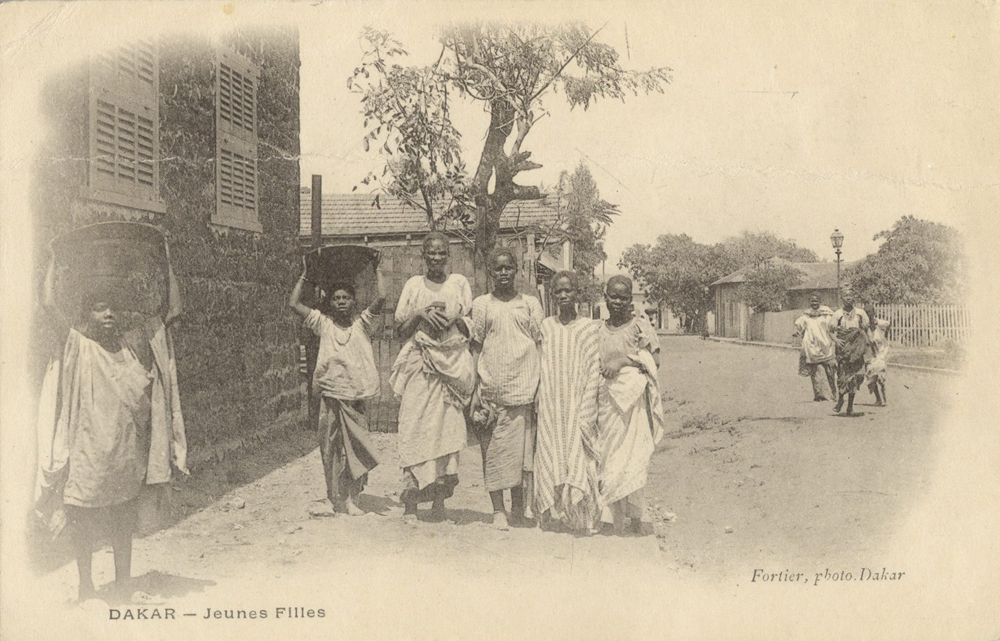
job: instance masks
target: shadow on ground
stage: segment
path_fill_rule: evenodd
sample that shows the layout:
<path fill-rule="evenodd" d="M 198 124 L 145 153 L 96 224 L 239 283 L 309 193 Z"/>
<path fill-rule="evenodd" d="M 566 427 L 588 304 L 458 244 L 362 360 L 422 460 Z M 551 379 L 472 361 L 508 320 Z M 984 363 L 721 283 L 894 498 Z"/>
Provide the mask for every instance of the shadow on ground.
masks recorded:
<path fill-rule="evenodd" d="M 229 492 L 254 482 L 318 447 L 314 432 L 303 427 L 304 421 L 290 420 L 287 425 L 271 431 L 266 438 L 254 443 L 252 448 L 231 451 L 219 460 L 211 460 L 191 469 L 191 475 L 186 478 L 176 478 L 172 483 L 168 506 L 158 514 L 157 523 L 139 533 L 136 538 L 143 538 L 170 527 L 211 505 Z M 39 574 L 48 573 L 74 560 L 68 534 L 64 532 L 57 540 L 51 541 L 46 530 L 29 513 L 27 533 L 30 567 Z M 392 501 L 378 497 L 366 497 L 377 504 L 386 502 L 382 509 L 392 505 Z M 106 540 L 98 541 L 97 549 L 108 544 Z"/>

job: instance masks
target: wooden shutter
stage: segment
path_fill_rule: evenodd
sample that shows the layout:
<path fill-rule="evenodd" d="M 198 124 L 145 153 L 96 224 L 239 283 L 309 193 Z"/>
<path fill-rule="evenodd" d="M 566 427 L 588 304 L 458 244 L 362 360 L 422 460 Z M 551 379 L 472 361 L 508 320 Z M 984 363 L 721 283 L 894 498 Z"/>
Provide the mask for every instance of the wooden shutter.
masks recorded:
<path fill-rule="evenodd" d="M 256 77 L 244 69 L 235 68 L 231 61 L 225 58 L 219 61 L 219 114 L 222 127 L 235 136 L 245 139 L 249 139 L 256 134 Z"/>
<path fill-rule="evenodd" d="M 148 204 L 158 204 L 159 113 L 158 106 L 158 57 L 155 42 L 143 38 L 94 55 L 91 66 L 91 132 L 89 181 L 92 197 L 120 200 L 111 196 L 124 196 L 126 204 L 144 207 Z"/>
<path fill-rule="evenodd" d="M 256 115 L 259 68 L 249 60 L 232 51 L 224 50 L 219 53 L 216 73 L 217 105 L 217 210 L 212 223 L 254 231 L 261 231 L 258 213 L 258 183 L 257 122 Z"/>
<path fill-rule="evenodd" d="M 256 159 L 222 148 L 220 156 L 220 181 L 219 186 L 221 203 L 230 207 L 249 213 L 256 212 L 257 197 L 256 192 L 257 174 Z"/>

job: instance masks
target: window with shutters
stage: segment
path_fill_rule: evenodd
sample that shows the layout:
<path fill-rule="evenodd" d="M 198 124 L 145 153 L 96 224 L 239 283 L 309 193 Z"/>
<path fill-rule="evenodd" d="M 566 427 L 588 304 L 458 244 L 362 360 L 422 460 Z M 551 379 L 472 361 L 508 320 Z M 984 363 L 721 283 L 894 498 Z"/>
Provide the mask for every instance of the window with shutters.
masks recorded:
<path fill-rule="evenodd" d="M 259 181 L 257 144 L 257 120 L 256 113 L 259 70 L 252 62 L 232 51 L 223 50 L 219 52 L 216 73 L 216 155 L 217 207 L 212 222 L 219 225 L 258 232 L 262 230 L 258 214 L 258 187 Z"/>
<path fill-rule="evenodd" d="M 163 203 L 159 199 L 159 147 L 158 54 L 155 41 L 143 39 L 101 52 L 92 58 L 90 73 L 90 147 L 87 197 L 147 210 L 164 211 Z"/>

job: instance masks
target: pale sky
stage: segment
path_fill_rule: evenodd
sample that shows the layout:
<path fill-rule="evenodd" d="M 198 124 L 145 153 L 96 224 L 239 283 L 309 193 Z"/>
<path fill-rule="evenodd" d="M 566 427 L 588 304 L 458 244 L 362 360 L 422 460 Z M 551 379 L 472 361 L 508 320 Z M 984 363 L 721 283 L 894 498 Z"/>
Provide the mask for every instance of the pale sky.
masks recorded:
<path fill-rule="evenodd" d="M 976 5 L 961 20 L 946 6 L 877 6 L 867 2 L 815 6 L 727 2 L 627 10 L 620 5 L 583 13 L 592 29 L 605 25 L 598 39 L 616 47 L 629 68 L 672 67 L 674 80 L 662 95 L 640 96 L 623 103 L 608 101 L 570 112 L 560 94 L 548 97 L 552 116 L 541 121 L 523 144 L 545 168 L 520 175 L 519 182 L 553 184 L 561 170 L 574 168 L 581 159 L 589 165 L 604 198 L 621 206 L 622 215 L 610 229 L 607 242 L 610 268 L 625 247 L 663 233 L 686 233 L 702 243 L 716 242 L 743 229 L 771 230 L 832 260 L 829 235 L 838 226 L 845 235 L 844 260 L 855 260 L 878 248 L 872 237 L 906 213 L 966 229 L 966 217 L 982 215 L 974 192 L 990 182 L 995 192 L 998 171 L 996 127 L 997 97 L 984 84 L 969 82 L 969 75 L 996 77 L 995 49 L 987 49 L 996 14 Z M 302 183 L 308 185 L 313 172 L 324 175 L 324 192 L 349 191 L 369 170 L 382 167 L 379 156 L 362 150 L 363 131 L 358 97 L 346 90 L 346 79 L 360 59 L 359 32 L 364 21 L 390 30 L 409 48 L 414 63 L 431 64 L 439 53 L 433 21 L 395 10 L 350 16 L 342 21 L 319 19 L 301 25 Z M 456 118 L 465 143 L 467 165 L 475 168 L 488 117 L 472 105 Z"/>

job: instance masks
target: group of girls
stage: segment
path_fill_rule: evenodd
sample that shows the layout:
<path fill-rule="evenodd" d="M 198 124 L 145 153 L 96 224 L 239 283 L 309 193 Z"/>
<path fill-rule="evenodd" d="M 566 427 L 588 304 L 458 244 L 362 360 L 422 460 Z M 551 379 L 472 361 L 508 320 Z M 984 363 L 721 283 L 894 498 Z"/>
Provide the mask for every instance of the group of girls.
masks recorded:
<path fill-rule="evenodd" d="M 865 381 L 879 406 L 887 404 L 886 385 L 886 366 L 889 347 L 887 337 L 889 322 L 876 317 L 874 305 L 870 303 L 861 308 L 856 306 L 854 294 L 848 286 L 841 293 L 842 307 L 835 312 L 828 307 L 821 305 L 819 292 L 815 292 L 811 295 L 809 308 L 795 321 L 796 335 L 803 339 L 799 362 L 799 375 L 811 378 L 815 401 L 827 401 L 826 384 L 836 400 L 834 411 L 840 413 L 847 399 L 846 415 L 856 416 L 853 409 L 856 393 Z"/>
<path fill-rule="evenodd" d="M 604 295 L 611 318 L 597 322 L 577 315 L 579 284 L 574 272 L 558 272 L 549 287 L 559 313 L 546 318 L 537 297 L 516 291 L 517 258 L 507 249 L 497 249 L 488 259 L 493 291 L 473 299 L 468 279 L 448 270 L 449 240 L 442 233 L 430 233 L 422 243 L 426 274 L 413 276 L 404 285 L 394 314 L 400 337 L 405 341 L 388 380 L 399 401 L 398 444 L 403 476 L 404 521 L 416 521 L 418 504 L 431 503 L 430 519 L 444 519 L 444 505 L 458 483 L 459 455 L 471 440 L 478 441 L 482 452 L 484 484 L 493 504 L 492 524 L 500 529 L 532 523 L 592 534 L 603 523 L 620 533 L 628 523 L 634 531 L 648 533 L 652 525 L 643 494 L 650 459 L 663 431 L 663 415 L 657 383 L 658 339 L 649 323 L 632 315 L 632 282 L 621 275 L 609 279 Z M 300 304 L 300 296 L 307 275 L 304 271 L 288 302 L 320 338 L 320 351 L 313 383 L 322 398 L 319 429 L 328 494 L 336 509 L 351 514 L 363 513 L 356 502 L 368 472 L 377 465 L 376 453 L 368 438 L 364 402 L 378 394 L 378 378 L 371 347 L 372 327 L 385 298 L 380 276 L 378 297 L 366 311 L 354 315 L 354 288 L 349 284 L 330 286 L 325 313 Z"/>

